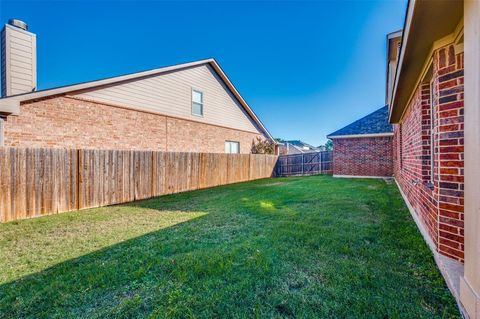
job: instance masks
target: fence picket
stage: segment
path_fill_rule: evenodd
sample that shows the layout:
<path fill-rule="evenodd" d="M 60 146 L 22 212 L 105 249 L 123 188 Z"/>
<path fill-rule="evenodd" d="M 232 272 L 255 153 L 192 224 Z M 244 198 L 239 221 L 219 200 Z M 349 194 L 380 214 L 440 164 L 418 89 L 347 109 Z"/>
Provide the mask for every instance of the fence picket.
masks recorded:
<path fill-rule="evenodd" d="M 128 202 L 162 195 L 269 177 L 273 175 L 278 156 L 272 155 L 195 153 L 113 150 L 26 148 L 0 147 L 0 222 L 4 222 L 43 215 Z"/>
<path fill-rule="evenodd" d="M 333 164 L 333 151 L 323 151 L 321 152 L 315 152 L 298 154 L 284 155 L 278 157 L 277 165 L 275 171 L 277 176 L 293 176 L 302 175 L 325 174 L 331 174 L 333 170 L 332 168 Z"/>

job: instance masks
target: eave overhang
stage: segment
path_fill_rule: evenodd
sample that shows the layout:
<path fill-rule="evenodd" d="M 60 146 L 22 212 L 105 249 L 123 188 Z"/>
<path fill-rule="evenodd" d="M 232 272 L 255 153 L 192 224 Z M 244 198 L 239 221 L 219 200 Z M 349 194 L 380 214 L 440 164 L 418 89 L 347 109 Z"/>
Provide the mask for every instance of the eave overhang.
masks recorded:
<path fill-rule="evenodd" d="M 386 57 L 385 72 L 386 78 L 385 76 L 386 81 L 385 90 L 385 105 L 388 105 L 390 101 L 388 101 L 388 89 L 389 69 L 389 63 L 391 62 L 393 53 L 391 51 L 393 41 L 397 38 L 402 36 L 402 34 L 403 30 L 399 30 L 394 32 L 389 33 L 386 37 L 387 39 L 386 43 L 387 43 L 386 47 L 387 53 Z"/>
<path fill-rule="evenodd" d="M 398 66 L 397 67 L 394 85 L 394 89 L 390 103 L 389 117 L 390 123 L 397 123 L 400 121 L 409 101 L 411 94 L 415 88 L 417 81 L 430 52 L 434 42 L 452 33 L 455 29 L 463 15 L 463 1 L 457 0 L 444 0 L 440 1 L 432 0 L 410 0 L 408 4 Z"/>
<path fill-rule="evenodd" d="M 17 115 L 19 115 L 20 111 L 20 101 L 18 100 L 12 99 L 8 101 L 6 101 L 0 100 L 0 116 Z"/>

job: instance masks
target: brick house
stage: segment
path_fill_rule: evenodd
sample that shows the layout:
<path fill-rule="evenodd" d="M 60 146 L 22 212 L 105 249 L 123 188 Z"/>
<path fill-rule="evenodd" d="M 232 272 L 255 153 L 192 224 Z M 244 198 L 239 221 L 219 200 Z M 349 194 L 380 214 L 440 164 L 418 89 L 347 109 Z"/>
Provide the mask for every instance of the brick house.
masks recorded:
<path fill-rule="evenodd" d="M 334 141 L 334 175 L 379 176 L 392 173 L 412 216 L 430 248 L 441 271 L 458 302 L 465 317 L 480 318 L 480 109 L 480 2 L 452 0 L 438 1 L 409 0 L 404 29 L 387 35 L 387 70 L 385 120 L 393 125 L 393 131 L 383 145 L 354 136 L 372 126 L 362 119 L 328 136 Z M 387 171 L 377 160 L 383 156 L 386 163 L 391 163 Z"/>
<path fill-rule="evenodd" d="M 368 115 L 326 136 L 333 140 L 333 174 L 337 177 L 392 177 L 393 171 L 393 130 L 391 125 L 388 120 L 388 106 L 384 106 Z"/>
<path fill-rule="evenodd" d="M 398 41 L 400 45 L 389 46 L 388 65 L 387 78 L 387 102 L 389 106 L 389 121 L 394 124 L 393 150 L 394 176 L 400 190 L 419 228 L 434 254 L 436 260 L 451 290 L 461 305 L 466 317 L 480 318 L 480 109 L 480 3 L 476 1 L 409 1 L 403 33 L 394 35 L 390 41 Z"/>
<path fill-rule="evenodd" d="M 218 153 L 250 153 L 252 144 L 257 137 L 273 141 L 272 137 L 248 104 L 244 100 L 215 60 L 209 59 L 166 67 L 95 81 L 40 91 L 36 91 L 36 36 L 27 30 L 27 25 L 17 20 L 11 20 L 2 31 L 2 97 L 0 101 L 0 146 L 125 149 L 201 152 Z"/>

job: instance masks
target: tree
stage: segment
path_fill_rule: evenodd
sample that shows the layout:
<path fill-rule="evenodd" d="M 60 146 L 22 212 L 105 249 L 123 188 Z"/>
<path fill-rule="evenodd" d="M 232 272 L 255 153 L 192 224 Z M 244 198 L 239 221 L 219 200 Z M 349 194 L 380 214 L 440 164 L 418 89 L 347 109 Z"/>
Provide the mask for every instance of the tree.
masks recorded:
<path fill-rule="evenodd" d="M 267 140 L 257 137 L 256 140 L 252 140 L 252 144 L 251 151 L 252 154 L 274 154 L 275 152 L 275 143 L 272 141 Z"/>
<path fill-rule="evenodd" d="M 333 150 L 333 144 L 332 140 L 329 139 L 325 144 L 325 150 L 329 151 Z"/>

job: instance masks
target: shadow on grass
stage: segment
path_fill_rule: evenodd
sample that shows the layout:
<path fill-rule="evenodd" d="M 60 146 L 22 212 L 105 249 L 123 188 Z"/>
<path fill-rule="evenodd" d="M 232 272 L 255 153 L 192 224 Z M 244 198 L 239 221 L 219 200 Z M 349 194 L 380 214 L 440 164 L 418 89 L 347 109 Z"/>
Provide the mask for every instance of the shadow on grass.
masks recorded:
<path fill-rule="evenodd" d="M 129 204 L 130 208 L 146 208 L 161 211 L 205 212 L 203 216 L 131 239 L 69 261 L 63 262 L 40 272 L 0 286 L 0 317 L 33 317 L 37 318 L 94 317 L 262 317 L 453 317 L 457 315 L 455 305 L 424 244 L 395 189 L 378 181 L 350 181 L 319 177 L 277 179 L 275 186 L 267 180 L 161 197 Z"/>
<path fill-rule="evenodd" d="M 194 313 L 200 314 L 211 306 L 233 314 L 248 298 L 251 292 L 268 283 L 273 261 L 256 249 L 254 233 L 263 222 L 257 221 L 255 227 L 248 227 L 252 218 L 247 214 L 232 214 L 227 222 L 224 215 L 219 213 L 219 209 L 206 209 L 213 195 L 205 202 L 195 195 L 212 192 L 212 189 L 193 193 L 196 199 L 191 200 L 188 193 L 141 201 L 124 206 L 155 209 L 161 212 L 173 208 L 177 211 L 197 213 L 201 210 L 205 215 L 131 239 L 56 265 L 42 271 L 0 286 L 0 318 L 38 317 L 120 317 L 143 316 L 157 312 L 159 316 L 183 317 Z M 209 316 L 214 315 L 209 309 Z"/>

